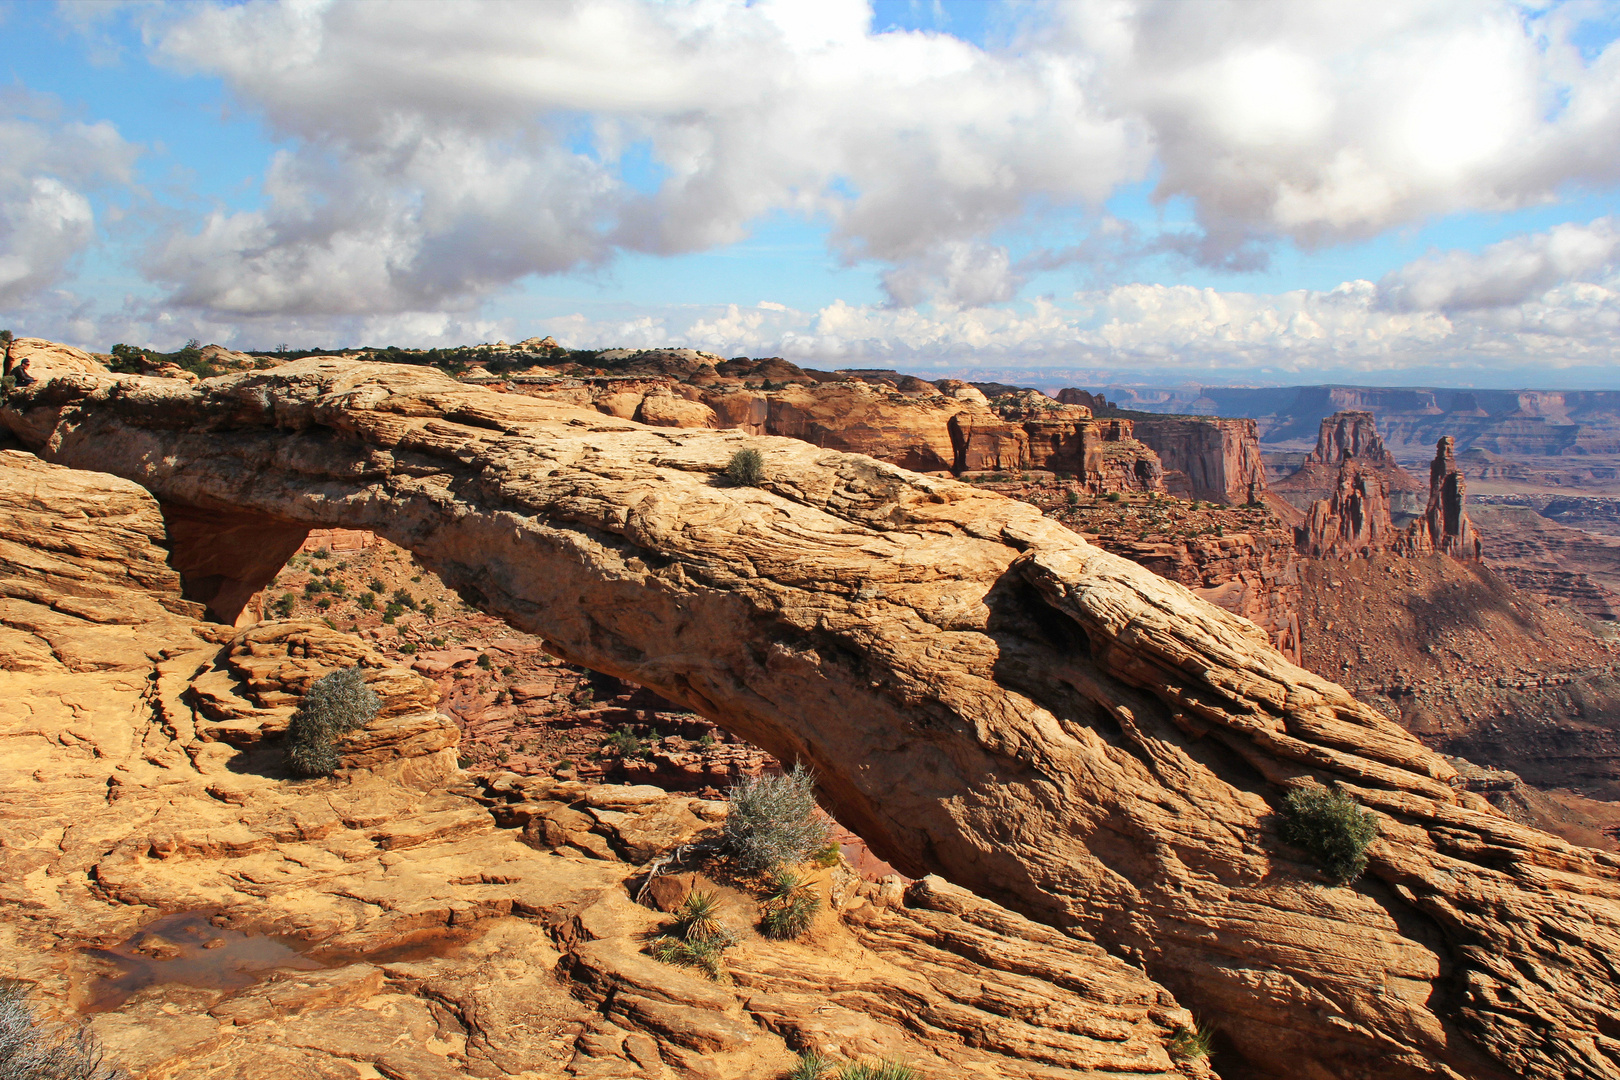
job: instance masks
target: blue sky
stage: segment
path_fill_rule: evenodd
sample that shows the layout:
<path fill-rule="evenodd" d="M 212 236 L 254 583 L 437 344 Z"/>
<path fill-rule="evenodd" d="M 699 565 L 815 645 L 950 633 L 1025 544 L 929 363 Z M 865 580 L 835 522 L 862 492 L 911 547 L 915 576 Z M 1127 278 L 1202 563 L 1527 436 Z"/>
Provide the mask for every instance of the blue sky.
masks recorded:
<path fill-rule="evenodd" d="M 1350 382 L 1613 387 L 1620 332 L 1620 228 L 1613 221 L 1620 182 L 1620 19 L 1613 5 L 1156 3 L 1068 4 L 599 1 L 452 9 L 440 4 L 12 5 L 0 11 L 9 40 L 0 151 L 0 319 L 14 330 L 105 349 L 118 339 L 169 348 L 191 336 L 233 345 L 435 345 L 551 334 L 575 347 L 689 345 L 727 355 L 786 355 L 803 363 L 1154 383 Z"/>

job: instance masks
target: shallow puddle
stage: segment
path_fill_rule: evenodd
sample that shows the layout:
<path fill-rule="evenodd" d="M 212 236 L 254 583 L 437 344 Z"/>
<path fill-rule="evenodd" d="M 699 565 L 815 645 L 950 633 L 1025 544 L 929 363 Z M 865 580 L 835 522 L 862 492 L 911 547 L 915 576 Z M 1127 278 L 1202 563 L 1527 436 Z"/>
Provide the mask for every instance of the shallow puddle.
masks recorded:
<path fill-rule="evenodd" d="M 254 984 L 276 969 L 316 969 L 327 966 L 306 956 L 293 942 L 273 936 L 254 936 L 213 924 L 214 911 L 191 911 L 162 916 L 113 948 L 85 950 L 85 954 L 118 966 L 121 974 L 98 978 L 90 985 L 85 1011 L 103 1011 L 117 1008 L 142 988 L 158 984 L 179 984 L 210 989 L 235 990 Z"/>

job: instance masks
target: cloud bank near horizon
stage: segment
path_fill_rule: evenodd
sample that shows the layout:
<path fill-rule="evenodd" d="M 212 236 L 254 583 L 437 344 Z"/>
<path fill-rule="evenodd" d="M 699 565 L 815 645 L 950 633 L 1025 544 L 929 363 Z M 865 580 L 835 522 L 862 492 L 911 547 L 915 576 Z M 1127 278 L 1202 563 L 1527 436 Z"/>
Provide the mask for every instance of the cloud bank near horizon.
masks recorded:
<path fill-rule="evenodd" d="M 1620 231 L 1610 217 L 1561 224 L 1474 250 L 1444 250 L 1336 288 L 1264 292 L 1159 282 L 1144 274 L 1166 256 L 1216 275 L 1252 272 L 1284 250 L 1323 251 L 1451 215 L 1555 205 L 1573 189 L 1610 190 L 1620 181 L 1620 44 L 1581 50 L 1585 6 L 1421 0 L 1354 5 L 1148 0 L 1020 6 L 1004 38 L 986 46 L 934 31 L 876 31 L 864 0 L 652 3 L 631 0 L 477 6 L 254 2 L 74 12 L 86 28 L 132 18 L 150 62 L 191 77 L 218 79 L 234 110 L 258 119 L 276 147 L 252 205 L 164 206 L 140 191 L 129 198 L 145 227 L 133 258 L 150 291 L 109 306 L 77 293 L 74 269 L 110 227 L 91 210 L 96 194 L 128 188 L 139 148 L 106 122 L 65 121 L 19 96 L 0 129 L 0 313 L 103 347 L 112 340 L 444 344 L 547 331 L 575 346 L 671 344 L 832 364 L 1031 366 L 1066 364 L 1216 379 L 1259 373 L 1391 374 L 1414 367 L 1553 372 L 1608 364 L 1620 315 Z M 651 300 L 621 318 L 561 310 L 526 328 L 496 309 L 536 276 L 596 274 L 627 256 L 675 257 L 741 242 L 761 219 L 782 214 L 822 224 L 831 259 L 873 268 L 886 303 L 680 307 Z M 1157 208 L 1186 207 L 1188 220 L 1115 218 L 1110 197 L 1147 182 Z M 1074 292 L 1028 296 L 1031 277 L 1063 266 L 1093 267 L 1104 280 Z M 1050 222 L 1063 213 L 1087 223 L 1077 243 L 1047 246 Z"/>

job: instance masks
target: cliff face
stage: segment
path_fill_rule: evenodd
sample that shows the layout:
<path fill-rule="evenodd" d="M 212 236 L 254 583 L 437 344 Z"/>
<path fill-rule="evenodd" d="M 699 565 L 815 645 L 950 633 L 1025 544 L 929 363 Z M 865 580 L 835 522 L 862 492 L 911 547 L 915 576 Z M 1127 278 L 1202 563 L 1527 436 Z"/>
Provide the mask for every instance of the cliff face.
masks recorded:
<path fill-rule="evenodd" d="M 753 434 L 792 437 L 826 449 L 865 454 L 913 470 L 925 472 L 1020 472 L 1041 470 L 1080 478 L 1092 492 L 1162 491 L 1162 466 L 1151 448 L 1134 438 L 1130 420 L 1097 420 L 1085 406 L 1064 405 L 1034 391 L 1010 392 L 991 399 L 975 387 L 945 383 L 947 390 L 910 378 L 903 387 L 854 379 L 816 383 L 800 371 L 800 381 L 776 389 L 721 381 L 718 376 L 683 383 L 656 377 L 619 377 L 599 379 L 547 379 L 514 381 L 513 388 L 527 395 L 589 406 L 613 416 L 661 427 L 737 429 Z"/>
<path fill-rule="evenodd" d="M 542 635 L 570 660 L 635 682 L 708 716 L 779 757 L 815 767 L 826 802 L 884 858 L 909 873 L 935 872 L 1042 921 L 1083 930 L 1116 954 L 1134 958 L 1185 1002 L 1216 1017 L 1234 1049 L 1265 1073 L 1324 1077 L 1616 1077 L 1620 1059 L 1606 1033 L 1620 1009 L 1620 861 L 1518 825 L 1452 784 L 1456 770 L 1339 687 L 1289 664 L 1253 626 L 1134 564 L 1101 551 L 1022 503 L 798 441 L 648 427 L 563 405 L 468 388 L 420 369 L 317 359 L 191 385 L 35 364 L 0 411 L 13 432 L 53 460 L 135 478 L 164 501 L 310 527 L 367 528 L 411 549 L 471 602 Z M 1306 854 L 1280 842 L 1276 816 L 1283 791 L 1332 780 L 1379 816 L 1366 880 L 1355 888 L 1329 888 Z M 764 455 L 763 486 L 739 489 L 719 477 L 739 447 Z"/>
<path fill-rule="evenodd" d="M 1138 417 L 1133 420 L 1136 437 L 1154 450 L 1164 465 L 1166 491 L 1185 497 L 1234 505 L 1260 502 L 1268 486 L 1254 420 L 1194 417 L 1155 418 Z"/>
<path fill-rule="evenodd" d="M 1380 471 L 1365 467 L 1355 458 L 1345 458 L 1338 468 L 1338 483 L 1330 498 L 1317 500 L 1310 504 L 1303 523 L 1296 527 L 1296 549 L 1306 557 L 1340 560 L 1354 558 L 1387 548 L 1398 539 L 1391 516 L 1387 483 Z"/>

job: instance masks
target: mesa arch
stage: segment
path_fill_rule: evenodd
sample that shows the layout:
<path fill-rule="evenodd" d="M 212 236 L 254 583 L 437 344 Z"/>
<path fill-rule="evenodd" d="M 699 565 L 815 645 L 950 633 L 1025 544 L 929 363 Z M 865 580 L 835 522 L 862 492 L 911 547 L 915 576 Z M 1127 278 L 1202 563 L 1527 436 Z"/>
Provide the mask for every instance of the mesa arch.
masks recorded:
<path fill-rule="evenodd" d="M 930 870 L 1049 923 L 1082 927 L 1212 1019 L 1259 1074 L 1309 1078 L 1620 1077 L 1620 861 L 1510 822 L 1452 786 L 1447 764 L 1335 685 L 1288 664 L 1255 628 L 1134 565 L 1100 551 L 1020 502 L 792 440 L 651 428 L 554 403 L 469 388 L 431 371 L 320 358 L 201 383 L 109 374 L 87 356 L 14 342 L 7 368 L 19 381 L 0 414 L 19 439 L 51 462 L 116 473 L 144 485 L 199 527 L 176 535 L 178 564 L 210 567 L 221 597 L 237 571 L 208 561 L 208 515 L 258 517 L 293 532 L 311 526 L 370 529 L 413 551 L 473 603 L 549 640 L 567 659 L 655 688 L 780 756 L 815 766 L 828 804 L 884 857 L 912 874 Z M 1271 811 L 1287 787 L 1310 778 L 1340 781 L 1384 817 L 1367 876 L 1353 888 L 1328 888 L 1303 856 L 1278 842 Z M 763 488 L 733 488 L 718 477 L 732 451 L 745 445 L 766 457 Z"/>

